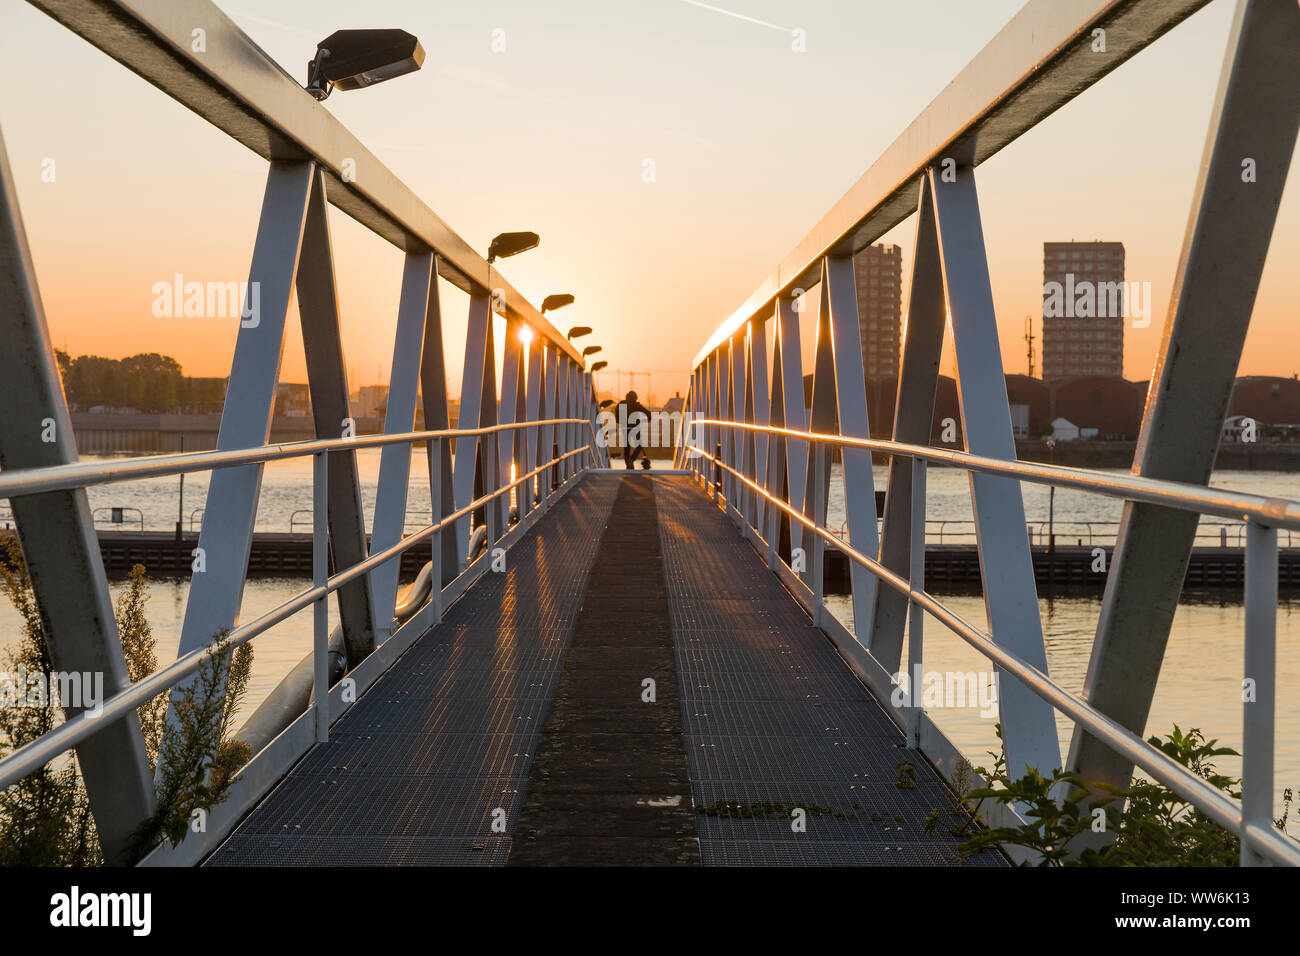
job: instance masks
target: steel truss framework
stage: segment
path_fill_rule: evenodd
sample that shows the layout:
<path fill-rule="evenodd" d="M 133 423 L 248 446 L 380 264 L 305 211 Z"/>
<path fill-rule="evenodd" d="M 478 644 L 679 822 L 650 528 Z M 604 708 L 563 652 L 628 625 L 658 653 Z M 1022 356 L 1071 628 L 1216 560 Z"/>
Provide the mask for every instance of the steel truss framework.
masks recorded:
<path fill-rule="evenodd" d="M 336 590 L 348 663 L 354 672 L 394 637 L 399 558 L 405 548 L 433 538 L 435 578 L 432 615 L 481 573 L 492 549 L 511 543 L 583 470 L 609 463 L 595 439 L 597 413 L 591 376 L 571 344 L 209 2 L 39 2 L 35 4 L 271 161 L 249 271 L 249 287 L 261 291 L 257 313 L 246 303 L 235 347 L 215 453 L 168 457 L 174 473 L 213 468 L 181 635 L 172 688 L 173 704 L 218 634 L 232 630 L 245 640 L 265 629 L 238 624 L 265 457 L 245 461 L 244 451 L 267 447 L 291 300 L 297 294 L 317 444 L 297 453 L 316 456 L 317 691 L 315 724 L 322 733 L 341 708 L 325 689 L 324 608 L 329 590 Z M 23 476 L 77 462 L 75 443 L 19 211 L 13 176 L 1 142 L 0 316 L 9 347 L 0 352 L 0 374 L 16 406 L 0 420 L 0 454 L 19 536 L 56 670 L 104 672 L 110 701 L 142 686 L 130 686 L 84 486 L 29 494 Z M 372 533 L 367 541 L 355 451 L 375 441 L 354 438 L 326 203 L 335 205 L 406 251 L 388 400 Z M 134 707 L 90 730 L 76 708 L 66 710 L 101 842 L 110 863 L 131 862 L 134 835 L 153 810 L 153 791 Z M 470 302 L 457 429 L 451 432 L 438 276 L 468 291 Z M 404 537 L 411 444 L 426 439 L 433 522 L 422 534 Z M 493 334 L 496 315 L 505 319 L 504 368 L 498 395 Z M 195 23 L 207 29 L 206 49 L 200 57 L 189 46 Z M 479 513 L 486 533 L 470 554 L 471 523 Z M 342 176 L 343 157 L 360 158 L 358 179 Z M 261 104 L 236 115 L 220 107 L 234 100 Z M 412 432 L 420 396 L 427 433 Z M 132 470 L 124 463 L 108 470 L 118 477 Z M 81 468 L 83 479 L 108 480 Z M 413 622 L 427 629 L 430 615 Z"/>
<path fill-rule="evenodd" d="M 1149 498 L 1089 475 L 1074 486 L 1126 499 L 1082 699 L 1065 702 L 1047 691 L 1047 662 L 1019 480 L 1059 483 L 1066 469 L 982 467 L 979 463 L 1017 461 L 975 185 L 974 166 L 1200 7 L 1201 3 L 1030 3 L 802 242 L 772 277 L 712 335 L 696 358 L 685 409 L 693 432 L 679 455 L 803 598 L 818 622 L 888 695 L 901 665 L 905 625 L 910 619 L 909 662 L 920 662 L 922 612 L 942 607 L 923 591 L 925 462 L 936 459 L 968 469 L 989 634 L 937 615 L 991 658 L 1017 662 L 1001 669 L 1000 715 L 1008 767 L 1016 775 L 1032 765 L 1045 773 L 1062 766 L 1053 711 L 1081 707 L 1066 765 L 1091 784 L 1128 785 L 1135 763 L 1160 777 L 1141 740 L 1199 517 L 1210 505 L 1207 485 L 1300 122 L 1300 88 L 1293 53 L 1300 45 L 1300 11 L 1295 4 L 1239 0 L 1132 472 L 1136 478 L 1186 483 Z M 1259 499 L 1257 511 L 1225 513 L 1248 521 L 1247 650 L 1244 674 L 1256 691 L 1245 707 L 1244 802 L 1219 818 L 1242 835 L 1244 862 L 1297 861 L 1255 840 L 1272 822 L 1277 531 L 1300 506 Z M 891 441 L 870 441 L 851 256 L 916 211 L 916 238 Z M 825 611 L 821 578 L 831 449 L 842 454 L 854 619 L 853 635 Z M 951 325 L 965 453 L 928 451 L 946 323 Z M 798 315 L 800 297 L 815 285 L 821 290 L 811 409 L 804 409 Z M 890 456 L 882 529 L 878 541 L 870 449 Z M 1107 34 L 1110 56 L 1085 55 L 1099 30 Z M 775 324 L 770 384 L 767 380 L 767 323 Z M 936 731 L 930 738 L 940 764 L 950 756 Z M 1042 48 L 1032 61 L 994 55 Z M 904 714 L 914 741 L 924 714 Z M 1244 160 L 1251 159 L 1257 177 L 1242 176 Z"/>
<path fill-rule="evenodd" d="M 1300 92 L 1289 57 L 1300 43 L 1300 13 L 1294 3 L 1239 0 L 1132 479 L 1016 463 L 975 184 L 977 165 L 1200 8 L 1209 0 L 1031 0 L 791 253 L 769 280 L 710 337 L 696 359 L 688 397 L 693 446 L 680 453 L 869 684 L 888 696 L 907 636 L 908 663 L 920 662 L 923 612 L 935 617 L 990 658 L 1003 674 L 1001 712 L 1010 769 L 1059 766 L 1054 710 L 1076 722 L 1068 763 L 1088 780 L 1123 783 L 1137 764 L 1241 836 L 1244 862 L 1298 862 L 1300 853 L 1271 827 L 1277 528 L 1300 529 L 1300 505 L 1204 489 L 1300 121 Z M 208 0 L 30 0 L 40 9 L 267 160 L 270 168 L 248 278 L 260 286 L 260 314 L 239 329 L 217 451 L 103 465 L 79 464 L 7 157 L 0 142 L 0 307 L 7 345 L 0 362 L 12 407 L 0 420 L 0 497 L 10 498 L 55 668 L 104 672 L 109 696 L 100 720 L 69 710 L 60 728 L 0 761 L 1 787 L 75 746 L 107 859 L 130 863 L 133 835 L 154 801 L 135 707 L 191 678 L 222 628 L 243 643 L 309 605 L 316 611 L 314 706 L 241 771 L 239 796 L 209 826 L 214 838 L 269 787 L 346 706 L 338 687 L 325 687 L 325 601 L 336 592 L 350 671 L 361 691 L 488 566 L 472 545 L 508 546 L 589 466 L 609 463 L 595 439 L 597 408 L 581 355 L 505 280 Z M 1248 521 L 1246 663 L 1256 700 L 1246 707 L 1243 800 L 1231 801 L 1141 741 L 1197 512 Z M 178 659 L 139 683 L 129 684 L 84 488 L 91 483 L 213 469 L 201 540 L 204 569 L 191 586 Z M 1023 479 L 1095 491 L 1128 501 L 1083 699 L 1048 678 L 1019 485 Z M 406 253 L 384 436 L 349 438 L 348 390 L 326 207 L 330 203 Z M 870 438 L 850 257 L 917 211 L 916 249 L 892 442 Z M 237 621 L 264 463 L 300 454 L 314 457 L 314 585 L 251 623 Z M 991 634 L 972 628 L 923 590 L 925 467 L 931 460 L 969 470 Z M 266 445 L 292 293 L 297 294 L 318 441 L 284 448 Z M 856 638 L 824 610 L 821 574 L 832 448 L 843 457 L 848 533 Z M 947 313 L 951 313 L 966 452 L 927 448 Z M 470 295 L 458 428 L 450 430 L 438 276 Z M 395 628 L 396 560 L 406 548 L 431 545 L 433 597 L 414 617 Z M 402 537 L 411 443 L 426 442 L 433 517 L 429 527 Z M 811 408 L 805 408 L 798 316 L 801 289 L 820 290 Z M 918 707 L 899 715 L 911 742 L 949 773 L 960 756 Z M 354 452 L 361 447 L 382 447 L 376 510 L 367 547 Z M 877 531 L 871 452 L 891 454 L 883 530 Z M 495 308 L 504 320 L 503 367 L 497 389 Z M 1238 174 L 1243 156 L 1259 171 L 1248 186 Z M 429 432 L 410 433 L 418 400 Z M 195 29 L 206 35 L 201 55 L 191 48 Z"/>

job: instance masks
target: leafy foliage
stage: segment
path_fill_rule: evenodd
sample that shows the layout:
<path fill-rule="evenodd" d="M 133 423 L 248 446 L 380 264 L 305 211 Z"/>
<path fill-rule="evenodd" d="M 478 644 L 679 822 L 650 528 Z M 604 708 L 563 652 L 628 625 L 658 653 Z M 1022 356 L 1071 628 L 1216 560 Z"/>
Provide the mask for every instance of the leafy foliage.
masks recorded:
<path fill-rule="evenodd" d="M 146 678 L 157 669 L 156 642 L 145 613 L 148 596 L 145 579 L 146 571 L 144 565 L 136 564 L 131 570 L 127 588 L 119 596 L 115 609 L 121 643 L 127 666 L 129 680 L 134 684 Z M 165 721 L 168 696 L 164 693 L 141 705 L 137 711 L 151 771 L 155 769 Z"/>
<path fill-rule="evenodd" d="M 57 359 L 66 395 L 73 410 L 86 411 L 95 407 L 128 408 L 147 413 L 190 412 L 219 412 L 224 401 L 225 383 L 220 379 L 188 377 L 174 358 L 156 353 L 143 353 L 119 359 L 88 355 L 73 357 L 64 352 L 57 352 Z"/>
<path fill-rule="evenodd" d="M 0 866 L 87 866 L 102 863 L 98 840 L 76 759 L 72 754 L 48 764 L 0 792 Z M 10 674 L 25 673 L 28 677 L 48 675 L 53 669 L 44 636 L 40 613 L 16 536 L 9 534 L 2 541 L 7 560 L 0 563 L 0 589 L 13 605 L 23 621 L 19 645 L 0 655 L 0 668 Z M 54 729 L 63 719 L 58 701 L 45 696 L 44 702 L 35 706 L 0 706 L 0 758 L 30 743 Z"/>
<path fill-rule="evenodd" d="M 1097 786 L 1091 788 L 1075 774 L 1057 769 L 1049 778 L 1031 768 L 1017 780 L 1006 774 L 1004 755 L 997 755 L 993 770 L 978 769 L 988 785 L 969 791 L 969 797 L 1016 805 L 1025 821 L 1024 825 L 981 829 L 960 846 L 967 855 L 991 847 L 1018 846 L 1040 854 L 1040 865 L 1126 866 L 1237 866 L 1240 858 L 1240 838 L 1216 824 L 1175 791 L 1157 782 L 1137 778 L 1127 789 Z M 1240 799 L 1240 779 L 1218 772 L 1214 760 L 1223 756 L 1238 756 L 1234 749 L 1219 746 L 1217 739 L 1207 739 L 1197 727 L 1184 732 L 1177 724 L 1167 736 L 1149 738 L 1148 742 L 1229 796 Z M 1113 836 L 1102 848 L 1075 842 L 1081 835 L 1103 829 Z M 1291 800 L 1284 797 L 1285 812 L 1276 824 L 1284 833 Z"/>
<path fill-rule="evenodd" d="M 174 696 L 171 721 L 162 729 L 158 760 L 156 812 L 140 830 L 140 850 L 145 851 L 164 836 L 175 846 L 184 839 L 196 811 L 206 812 L 226 798 L 235 774 L 251 755 L 248 746 L 225 737 L 246 691 L 252 663 L 252 648 L 247 643 L 231 650 L 227 629 L 216 635 L 217 650 L 208 656 L 184 688 Z"/>
<path fill-rule="evenodd" d="M 208 810 L 226 797 L 236 772 L 251 756 L 247 745 L 229 739 L 234 718 L 247 692 L 253 657 L 251 645 L 229 648 L 227 632 L 217 634 L 218 651 L 207 658 L 190 683 L 174 695 L 172 720 L 167 720 L 168 693 L 162 693 L 137 709 L 151 770 L 163 765 L 156 787 L 156 813 L 138 832 L 137 853 L 144 854 L 165 836 L 174 844 L 184 837 L 195 809 Z M 0 793 L 0 866 L 99 866 L 103 859 L 84 783 L 73 753 L 43 766 Z M 0 670 L 47 679 L 53 671 L 40 612 L 16 536 L 8 534 L 2 542 L 6 560 L 0 561 L 0 588 L 24 621 L 19 646 L 0 655 Z M 158 669 L 155 639 L 145 613 L 148 597 L 145 568 L 136 564 L 114 608 L 129 679 L 137 683 Z M 0 706 L 0 758 L 55 729 L 64 720 L 59 701 L 47 695 L 39 706 Z"/>

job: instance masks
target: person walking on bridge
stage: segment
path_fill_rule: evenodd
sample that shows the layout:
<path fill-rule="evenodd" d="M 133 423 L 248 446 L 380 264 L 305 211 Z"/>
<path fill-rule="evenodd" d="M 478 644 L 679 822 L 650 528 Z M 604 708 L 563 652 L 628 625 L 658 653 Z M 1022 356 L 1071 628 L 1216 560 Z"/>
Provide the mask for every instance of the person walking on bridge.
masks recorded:
<path fill-rule="evenodd" d="M 638 456 L 647 454 L 645 449 L 650 421 L 650 410 L 640 403 L 636 392 L 629 389 L 623 401 L 616 406 L 615 412 L 623 448 L 623 456 L 627 470 L 634 470 Z"/>

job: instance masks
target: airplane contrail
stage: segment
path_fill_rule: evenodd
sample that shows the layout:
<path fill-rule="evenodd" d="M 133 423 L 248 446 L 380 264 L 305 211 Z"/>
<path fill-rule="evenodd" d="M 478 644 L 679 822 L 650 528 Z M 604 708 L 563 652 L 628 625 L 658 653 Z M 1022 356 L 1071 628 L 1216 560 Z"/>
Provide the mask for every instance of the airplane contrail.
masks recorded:
<path fill-rule="evenodd" d="M 765 21 L 734 11 L 715 6 L 695 0 L 680 0 L 685 3 L 735 18 L 771 29 L 790 34 L 790 28 L 785 27 Z"/>

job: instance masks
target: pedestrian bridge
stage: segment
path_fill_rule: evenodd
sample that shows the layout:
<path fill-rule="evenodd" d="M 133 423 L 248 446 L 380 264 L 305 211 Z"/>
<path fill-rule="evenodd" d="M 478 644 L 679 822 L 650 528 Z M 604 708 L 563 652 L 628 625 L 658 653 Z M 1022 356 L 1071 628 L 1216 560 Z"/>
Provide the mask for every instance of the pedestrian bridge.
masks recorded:
<path fill-rule="evenodd" d="M 962 859 L 946 824 L 964 758 L 920 705 L 895 691 L 923 660 L 925 632 L 938 623 L 981 653 L 999 673 L 999 718 L 1011 773 L 1069 767 L 1091 784 L 1125 785 L 1135 768 L 1172 788 L 1241 840 L 1243 863 L 1300 863 L 1300 846 L 1273 827 L 1278 529 L 1300 530 L 1300 503 L 1206 487 L 1300 120 L 1292 53 L 1300 43 L 1300 12 L 1294 3 L 1239 2 L 1131 476 L 1016 461 L 976 188 L 978 165 L 1199 9 L 1205 0 L 1032 0 L 910 126 L 737 311 L 703 324 L 673 470 L 614 472 L 586 356 L 217 8 L 203 0 L 34 0 L 30 2 L 269 162 L 248 282 L 260 291 L 257 321 L 241 321 L 216 452 L 80 463 L 7 158 L 0 142 L 0 315 L 7 347 L 0 355 L 0 497 L 10 501 L 54 670 L 104 673 L 108 698 L 100 715 L 68 707 L 64 724 L 0 759 L 1 787 L 75 749 L 107 861 L 153 865 L 424 864 L 1006 864 L 993 852 Z M 308 607 L 315 616 L 311 653 L 240 735 L 254 751 L 229 793 L 181 843 L 137 853 L 135 836 L 156 802 L 136 708 L 163 693 L 180 694 L 228 631 L 227 646 L 253 641 Z M 1244 687 L 1242 797 L 1225 794 L 1142 739 L 1199 516 L 1245 524 L 1245 662 L 1206 662 Z M 129 682 L 85 489 L 94 484 L 211 471 L 177 659 L 137 683 Z M 1064 689 L 1049 675 L 1020 487 L 1027 481 L 1125 501 L 1084 691 Z M 406 252 L 384 434 L 353 437 L 327 203 Z M 851 256 L 915 213 L 916 239 L 892 436 L 871 437 Z M 264 466 L 286 458 L 312 459 L 314 571 L 312 583 L 250 622 L 239 615 Z M 932 466 L 969 472 L 988 628 L 968 623 L 924 587 L 926 473 Z M 297 296 L 317 438 L 285 445 L 267 444 L 290 303 Z M 958 370 L 963 448 L 930 445 L 940 352 L 951 334 Z M 851 560 L 853 629 L 826 610 L 821 577 L 828 542 Z M 465 355 L 445 356 L 438 276 L 469 293 Z M 412 445 L 426 448 L 433 519 L 405 534 Z M 811 405 L 804 403 L 799 302 L 819 296 Z M 369 521 L 362 507 L 355 452 L 382 448 L 378 496 Z M 826 526 L 833 460 L 841 463 L 848 536 L 841 542 Z M 415 548 L 425 569 L 399 593 L 398 559 Z M 450 428 L 447 359 L 461 366 L 458 421 Z M 890 462 L 879 516 L 872 456 Z M 1057 740 L 1058 714 L 1074 727 L 1066 754 Z M 190 49 L 196 28 L 207 36 L 202 56 Z M 419 402 L 427 431 L 412 431 Z"/>
<path fill-rule="evenodd" d="M 207 865 L 364 864 L 455 864 L 459 865 L 958 864 L 950 798 L 934 770 L 921 760 L 915 788 L 899 789 L 897 767 L 909 756 L 904 734 L 755 552 L 689 476 L 595 474 L 586 476 L 510 549 L 504 572 L 486 575 L 395 663 L 215 851 Z M 927 835 L 924 819 L 937 809 L 946 822 Z M 791 829 L 794 809 L 807 811 L 806 830 Z M 968 864 L 998 864 L 1000 856 L 983 853 Z"/>

